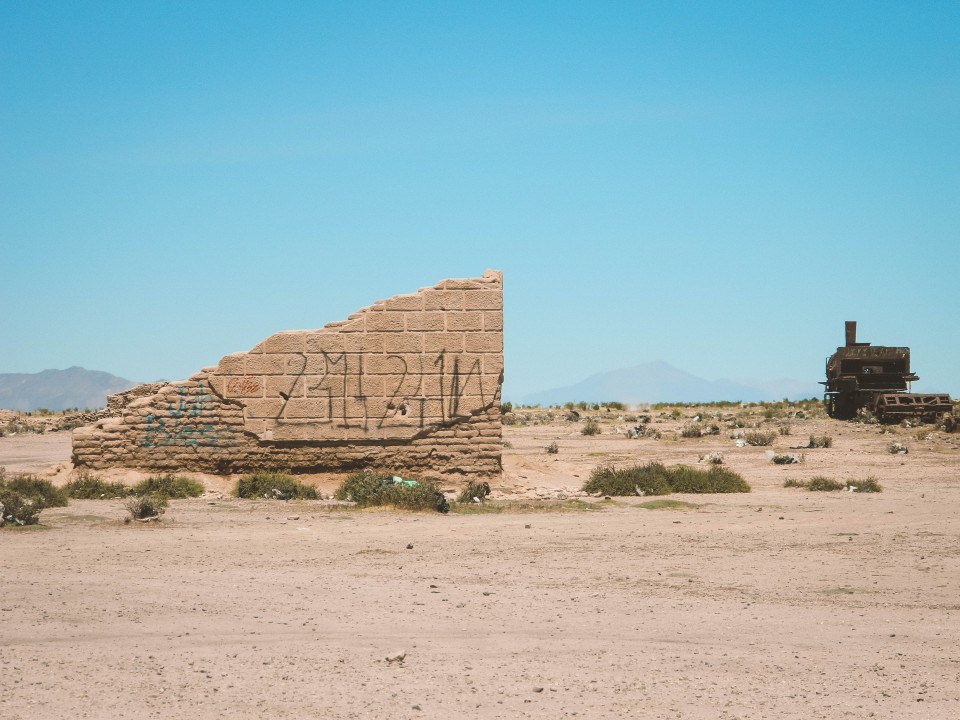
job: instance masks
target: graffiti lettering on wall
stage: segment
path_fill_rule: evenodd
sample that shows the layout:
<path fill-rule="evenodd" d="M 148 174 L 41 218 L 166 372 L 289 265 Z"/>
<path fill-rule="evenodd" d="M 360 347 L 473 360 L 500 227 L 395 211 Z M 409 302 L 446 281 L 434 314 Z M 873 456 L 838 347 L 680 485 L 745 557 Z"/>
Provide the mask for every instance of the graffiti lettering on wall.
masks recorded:
<path fill-rule="evenodd" d="M 149 414 L 146 419 L 146 433 L 142 445 L 146 447 L 171 446 L 197 447 L 202 446 L 216 446 L 219 441 L 230 438 L 233 432 L 223 427 L 218 428 L 204 420 L 204 411 L 208 412 L 216 409 L 216 397 L 208 392 L 204 384 L 200 383 L 197 387 L 192 389 L 184 386 L 177 387 L 177 399 L 168 403 L 168 409 L 160 414 Z"/>
<path fill-rule="evenodd" d="M 321 351 L 315 354 L 300 353 L 289 358 L 281 384 L 273 390 L 276 394 L 267 404 L 259 406 L 258 416 L 248 403 L 247 418 L 259 417 L 276 426 L 323 425 L 340 430 L 358 430 L 364 433 L 393 428 L 423 429 L 427 424 L 446 424 L 483 407 L 494 397 L 495 388 L 485 388 L 480 359 L 474 357 L 466 362 L 456 353 L 439 352 L 435 355 L 409 354 L 366 355 L 359 353 Z M 240 387 L 238 377 L 225 383 L 227 396 L 237 396 L 248 389 Z M 471 398 L 471 407 L 465 407 L 465 397 Z"/>

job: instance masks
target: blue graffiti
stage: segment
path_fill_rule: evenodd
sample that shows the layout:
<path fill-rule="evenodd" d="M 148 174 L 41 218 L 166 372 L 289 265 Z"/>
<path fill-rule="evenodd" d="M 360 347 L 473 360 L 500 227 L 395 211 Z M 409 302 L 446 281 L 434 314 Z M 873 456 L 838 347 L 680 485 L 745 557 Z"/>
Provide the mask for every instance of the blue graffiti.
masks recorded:
<path fill-rule="evenodd" d="M 204 409 L 212 411 L 217 407 L 214 396 L 206 392 L 205 386 L 201 383 L 191 394 L 189 387 L 181 386 L 177 388 L 178 398 L 169 403 L 165 418 L 151 413 L 146 417 L 146 433 L 142 445 L 146 447 L 169 446 L 197 447 L 202 446 L 216 446 L 219 441 L 230 439 L 233 433 L 230 429 L 218 428 L 211 424 L 203 422 Z"/>

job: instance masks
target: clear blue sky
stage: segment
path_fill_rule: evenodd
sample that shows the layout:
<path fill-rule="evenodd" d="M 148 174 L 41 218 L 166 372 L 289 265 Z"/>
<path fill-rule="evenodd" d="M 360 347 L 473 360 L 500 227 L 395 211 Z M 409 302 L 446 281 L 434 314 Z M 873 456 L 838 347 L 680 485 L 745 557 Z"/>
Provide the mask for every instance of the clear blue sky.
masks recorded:
<path fill-rule="evenodd" d="M 0 372 L 28 372 L 79 365 L 143 381 L 183 377 L 278 330 L 319 327 L 379 298 L 494 267 L 505 271 L 507 395 L 569 384 L 593 373 L 659 359 L 706 378 L 820 380 L 825 356 L 842 342 L 844 319 L 857 319 L 863 341 L 911 345 L 922 388 L 960 393 L 960 5 L 956 2 L 627 2 L 621 3 L 21 2 L 0 2 Z"/>

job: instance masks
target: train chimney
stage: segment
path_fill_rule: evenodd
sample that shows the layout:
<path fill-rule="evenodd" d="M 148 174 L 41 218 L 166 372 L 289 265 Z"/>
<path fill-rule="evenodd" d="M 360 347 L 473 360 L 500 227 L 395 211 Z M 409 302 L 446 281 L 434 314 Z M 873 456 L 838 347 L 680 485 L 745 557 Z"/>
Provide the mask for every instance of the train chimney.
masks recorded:
<path fill-rule="evenodd" d="M 845 326 L 846 346 L 851 347 L 857 345 L 856 335 L 857 336 L 857 321 L 846 321 Z"/>

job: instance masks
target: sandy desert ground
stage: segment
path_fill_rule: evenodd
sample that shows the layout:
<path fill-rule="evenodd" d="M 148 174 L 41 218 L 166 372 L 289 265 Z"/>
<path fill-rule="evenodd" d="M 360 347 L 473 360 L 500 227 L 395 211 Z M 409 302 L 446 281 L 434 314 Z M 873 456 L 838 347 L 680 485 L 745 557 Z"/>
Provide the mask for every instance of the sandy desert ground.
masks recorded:
<path fill-rule="evenodd" d="M 320 502 L 240 501 L 225 494 L 229 483 L 210 480 L 203 498 L 173 501 L 161 524 L 124 524 L 121 501 L 72 501 L 69 507 L 43 511 L 41 527 L 0 531 L 0 716 L 13 720 L 45 718 L 871 718 L 960 718 L 960 435 L 938 432 L 919 440 L 918 429 L 791 419 L 791 434 L 777 438 L 778 449 L 805 443 L 810 434 L 833 436 L 831 449 L 804 450 L 803 464 L 774 466 L 761 446 L 737 448 L 726 426 L 715 437 L 674 438 L 688 418 L 654 418 L 664 437 L 630 440 L 614 431 L 629 424 L 610 415 L 598 437 L 581 436 L 578 425 L 561 419 L 505 429 L 504 477 L 493 491 L 502 511 L 447 515 L 333 508 Z M 672 509 L 649 509 L 648 498 L 570 500 L 597 464 L 657 460 L 692 464 L 715 449 L 754 486 L 752 494 L 670 497 L 688 503 Z M 68 434 L 0 437 L 0 463 L 12 471 L 39 471 L 64 482 L 70 471 Z M 873 474 L 885 488 L 881 494 L 818 493 L 782 486 L 785 479 L 817 476 L 856 480 Z M 892 439 L 908 445 L 907 456 L 886 452 Z M 542 448 L 554 440 L 560 449 L 554 456 Z"/>

